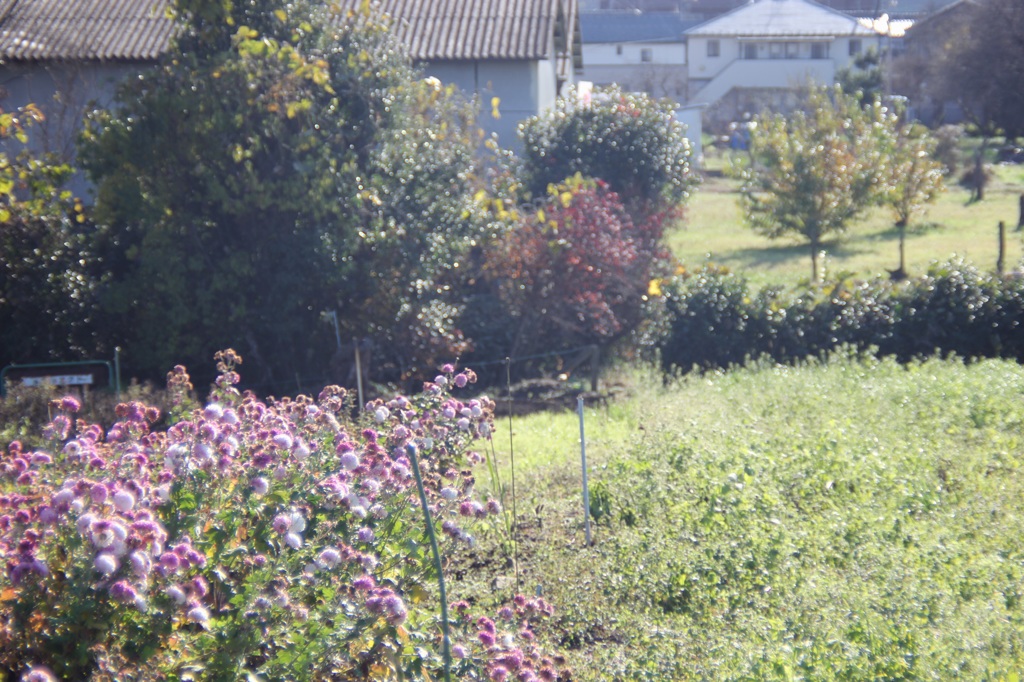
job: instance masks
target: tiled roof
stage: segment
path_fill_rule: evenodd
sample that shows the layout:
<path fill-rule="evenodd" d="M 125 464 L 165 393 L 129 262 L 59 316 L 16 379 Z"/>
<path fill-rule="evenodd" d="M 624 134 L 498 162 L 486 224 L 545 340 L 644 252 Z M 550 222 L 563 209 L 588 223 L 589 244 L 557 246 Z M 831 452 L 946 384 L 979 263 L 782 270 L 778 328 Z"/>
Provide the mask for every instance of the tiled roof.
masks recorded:
<path fill-rule="evenodd" d="M 393 20 L 393 30 L 408 47 L 413 58 L 418 60 L 501 59 L 529 59 L 553 57 L 552 35 L 563 27 L 573 27 L 575 17 L 571 16 L 576 3 L 569 0 L 375 0 L 372 4 Z M 361 0 L 342 0 L 341 6 L 358 7 Z M 564 20 L 559 22 L 560 13 Z"/>
<path fill-rule="evenodd" d="M 83 60 L 153 60 L 168 47 L 174 26 L 166 16 L 167 0 L 0 0 L 0 60 L 43 60 L 60 59 Z"/>
<path fill-rule="evenodd" d="M 687 31 L 687 36 L 754 37 L 774 36 L 829 37 L 843 35 L 877 35 L 873 30 L 862 25 L 854 18 L 809 0 L 755 0 Z"/>
<path fill-rule="evenodd" d="M 676 12 L 650 12 L 640 13 L 624 11 L 614 12 L 583 12 L 580 16 L 583 44 L 602 43 L 656 42 L 683 42 L 682 33 L 698 23 Z"/>
<path fill-rule="evenodd" d="M 553 51 L 562 51 L 559 41 L 580 50 L 575 0 L 375 0 L 373 5 L 393 20 L 393 29 L 416 60 L 511 59 L 555 58 Z M 0 60 L 152 60 L 169 47 L 174 25 L 164 14 L 170 0 L 0 0 Z M 357 8 L 362 0 L 339 0 L 342 8 Z"/>

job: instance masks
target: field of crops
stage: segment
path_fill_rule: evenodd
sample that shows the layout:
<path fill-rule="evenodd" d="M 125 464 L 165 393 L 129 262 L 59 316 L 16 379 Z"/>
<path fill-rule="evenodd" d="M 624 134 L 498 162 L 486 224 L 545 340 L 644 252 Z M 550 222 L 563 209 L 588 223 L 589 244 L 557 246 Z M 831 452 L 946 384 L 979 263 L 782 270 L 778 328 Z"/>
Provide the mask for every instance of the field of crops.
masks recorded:
<path fill-rule="evenodd" d="M 1020 504 L 1024 488 L 1024 369 L 1007 362 L 930 361 L 901 367 L 894 362 L 843 358 L 794 368 L 762 367 L 684 379 L 663 387 L 659 378 L 630 375 L 631 399 L 585 409 L 592 512 L 597 519 L 592 547 L 584 542 L 577 415 L 569 413 L 518 418 L 513 425 L 519 531 L 517 545 L 482 548 L 464 580 L 486 600 L 490 587 L 518 581 L 525 591 L 540 591 L 559 608 L 548 637 L 566 651 L 580 680 L 791 679 L 954 679 L 1015 680 L 1024 666 L 1024 524 Z M 496 439 L 503 486 L 510 488 L 508 426 L 500 423 Z M 502 559 L 507 553 L 519 557 L 518 572 Z"/>

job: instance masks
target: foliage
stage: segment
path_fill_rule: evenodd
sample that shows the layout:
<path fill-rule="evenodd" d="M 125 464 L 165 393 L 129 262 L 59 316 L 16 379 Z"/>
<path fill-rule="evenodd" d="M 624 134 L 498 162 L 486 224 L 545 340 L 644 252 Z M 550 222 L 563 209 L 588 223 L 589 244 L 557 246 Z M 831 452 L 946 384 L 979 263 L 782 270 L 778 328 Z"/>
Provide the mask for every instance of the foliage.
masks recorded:
<path fill-rule="evenodd" d="M 477 347 L 478 354 L 517 357 L 594 345 L 606 348 L 636 329 L 640 323 L 651 280 L 661 273 L 666 260 L 661 243 L 664 217 L 656 215 L 634 222 L 616 195 L 604 182 L 583 179 L 578 175 L 550 188 L 546 199 L 531 211 L 522 211 L 514 228 L 485 249 L 480 289 L 492 292 L 503 315 L 503 333 L 491 347 Z"/>
<path fill-rule="evenodd" d="M 643 94 L 626 94 L 615 88 L 597 90 L 586 99 L 574 91 L 558 100 L 551 111 L 529 119 L 520 125 L 519 133 L 523 143 L 522 174 L 524 184 L 534 197 L 545 197 L 548 187 L 578 173 L 586 177 L 602 179 L 621 198 L 635 220 L 667 210 L 677 210 L 686 200 L 696 181 L 690 166 L 691 147 L 683 125 L 674 118 L 675 104 L 669 101 L 656 101 Z"/>
<path fill-rule="evenodd" d="M 742 277 L 720 268 L 708 267 L 665 284 L 666 332 L 657 345 L 665 371 L 672 371 L 731 366 L 764 357 L 783 364 L 823 355 L 843 346 L 907 361 L 936 353 L 971 358 L 1010 358 L 1024 361 L 1020 330 L 1024 322 L 1024 280 L 1018 276 L 1003 278 L 983 274 L 962 259 L 933 265 L 926 274 L 896 286 L 886 278 L 865 282 L 839 280 L 797 296 L 768 288 L 755 295 Z"/>
<path fill-rule="evenodd" d="M 488 229 L 472 198 L 475 146 L 468 103 L 413 70 L 405 52 L 383 25 L 359 12 L 342 18 L 281 0 L 263 0 L 257 3 L 182 3 L 179 12 L 183 35 L 158 68 L 124 84 L 112 109 L 93 115 L 81 156 L 98 189 L 97 216 L 111 231 L 102 246 L 113 275 L 103 303 L 130 323 L 114 332 L 124 341 L 128 371 L 151 377 L 180 360 L 193 362 L 228 344 L 246 348 L 254 367 L 249 379 L 270 392 L 293 386 L 296 375 L 321 377 L 336 341 L 332 328 L 322 322 L 322 313 L 336 310 L 343 339 L 372 337 L 397 372 L 415 373 L 430 354 L 459 351 L 439 280 Z M 416 339 L 441 335 L 439 341 L 412 348 Z"/>
<path fill-rule="evenodd" d="M 473 521 L 501 511 L 496 501 L 479 502 L 472 495 L 473 440 L 491 434 L 493 405 L 485 396 L 462 403 L 449 392 L 475 380 L 473 372 L 448 367 L 418 395 L 371 402 L 357 420 L 345 389 L 327 386 L 316 401 L 307 396 L 266 403 L 237 390 L 239 357 L 231 350 L 218 354 L 219 380 L 206 406 L 178 411 L 180 419 L 164 430 L 153 427 L 160 412 L 139 402 L 122 403 L 110 429 L 75 419 L 80 403 L 72 397 L 55 400 L 53 421 L 45 428 L 48 447 L 33 450 L 13 441 L 1 456 L 0 549 L 3 558 L 0 663 L 6 678 L 36 672 L 38 679 L 112 679 L 437 679 L 443 664 L 431 562 L 408 449 L 417 448 L 431 514 L 447 553 L 472 542 Z M 517 597 L 498 613 L 498 622 L 474 616 L 467 602 L 453 604 L 455 675 L 460 679 L 555 679 L 557 670 L 532 642 L 532 625 L 552 613 L 545 600 Z M 170 394 L 183 397 L 191 387 L 185 369 L 179 366 L 168 376 Z"/>
<path fill-rule="evenodd" d="M 884 80 L 881 63 L 882 59 L 881 53 L 873 47 L 860 53 L 853 59 L 852 64 L 837 71 L 836 80 L 844 92 L 856 95 L 863 105 L 867 105 L 883 94 Z"/>
<path fill-rule="evenodd" d="M 100 274 L 88 247 L 87 236 L 94 228 L 86 220 L 81 202 L 63 188 L 72 170 L 51 158 L 34 155 L 28 148 L 30 127 L 42 119 L 42 114 L 35 106 L 30 105 L 20 110 L 0 113 L 0 349 L 0 366 L 12 363 L 88 357 L 95 351 L 89 328 L 95 317 L 94 292 Z"/>
<path fill-rule="evenodd" d="M 945 167 L 936 157 L 937 142 L 924 127 L 918 124 L 902 121 L 895 126 L 892 136 L 887 139 L 884 153 L 888 161 L 886 168 L 888 172 L 881 189 L 882 197 L 881 202 L 891 209 L 899 235 L 899 246 L 900 262 L 896 274 L 900 277 L 906 276 L 905 248 L 906 230 L 913 217 L 924 213 L 926 206 L 933 201 L 944 188 L 943 178 Z"/>
<path fill-rule="evenodd" d="M 881 152 L 879 137 L 890 137 L 895 129 L 896 118 L 877 102 L 863 108 L 855 97 L 836 88 L 811 87 L 804 108 L 788 116 L 767 113 L 756 118 L 751 130 L 750 163 L 741 170 L 743 207 L 747 219 L 754 230 L 770 238 L 794 235 L 808 242 L 811 254 L 812 282 L 820 277 L 818 258 L 825 238 L 830 235 L 841 235 L 852 221 L 876 202 L 878 188 L 889 161 Z"/>
<path fill-rule="evenodd" d="M 959 362 L 934 359 L 906 364 L 839 353 L 825 361 L 782 367 L 766 362 L 744 369 L 688 377 L 664 386 L 639 370 L 629 377 L 630 399 L 587 408 L 587 430 L 613 420 L 620 426 L 615 436 L 588 437 L 589 477 L 608 509 L 590 547 L 583 544 L 577 449 L 559 447 L 578 433 L 576 415 L 517 419 L 513 427 L 520 456 L 523 441 L 538 444 L 535 468 L 520 467 L 521 485 L 545 505 L 541 514 L 522 516 L 520 567 L 525 582 L 539 584 L 552 599 L 566 604 L 545 634 L 565 645 L 578 680 L 717 680 L 1014 679 L 1022 667 L 1024 546 L 1018 499 L 1024 491 L 1020 429 L 1024 421 L 1024 368 L 1012 361 Z M 487 576 L 478 577 L 485 594 Z"/>
<path fill-rule="evenodd" d="M 929 71 L 928 89 L 938 97 L 958 102 L 976 125 L 987 135 L 1002 133 L 1011 140 L 1024 135 L 1024 97 L 1020 85 L 1024 80 L 1024 47 L 1019 39 L 1024 31 L 1024 7 L 1014 0 L 988 0 L 973 7 L 961 30 L 951 35 Z"/>

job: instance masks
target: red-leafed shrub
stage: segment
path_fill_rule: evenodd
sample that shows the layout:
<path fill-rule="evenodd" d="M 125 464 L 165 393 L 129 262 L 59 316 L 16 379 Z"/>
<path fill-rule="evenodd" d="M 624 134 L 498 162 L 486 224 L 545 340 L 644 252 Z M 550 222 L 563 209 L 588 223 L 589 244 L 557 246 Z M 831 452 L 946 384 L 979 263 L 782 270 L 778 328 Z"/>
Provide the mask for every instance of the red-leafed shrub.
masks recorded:
<path fill-rule="evenodd" d="M 505 347 L 484 349 L 477 347 L 477 352 L 520 357 L 590 345 L 607 346 L 633 331 L 640 322 L 650 282 L 664 256 L 660 243 L 664 219 L 658 215 L 642 223 L 634 223 L 619 199 L 603 182 L 584 180 L 578 176 L 550 189 L 548 198 L 535 210 L 524 212 L 506 238 L 490 246 L 485 255 L 484 274 L 494 301 L 508 319 L 504 337 L 497 342 Z"/>

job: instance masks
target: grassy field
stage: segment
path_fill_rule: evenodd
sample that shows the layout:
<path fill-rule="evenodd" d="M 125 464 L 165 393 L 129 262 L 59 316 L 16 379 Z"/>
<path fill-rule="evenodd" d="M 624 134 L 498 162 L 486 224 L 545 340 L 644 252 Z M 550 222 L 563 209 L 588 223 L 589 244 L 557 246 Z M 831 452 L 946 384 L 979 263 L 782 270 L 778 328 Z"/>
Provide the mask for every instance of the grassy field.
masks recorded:
<path fill-rule="evenodd" d="M 794 284 L 810 277 L 810 259 L 807 245 L 795 240 L 769 240 L 754 233 L 744 223 L 738 202 L 738 182 L 720 174 L 728 162 L 721 152 L 713 152 L 707 163 L 712 173 L 696 191 L 687 208 L 687 218 L 683 226 L 666 237 L 671 250 L 685 265 L 692 268 L 708 261 L 727 266 L 747 277 L 757 288 L 767 284 Z M 931 206 L 927 214 L 909 227 L 906 251 L 908 268 L 911 274 L 923 272 L 931 262 L 948 260 L 953 255 L 961 255 L 982 269 L 995 269 L 998 250 L 998 223 L 1003 220 L 1007 225 L 1006 269 L 1018 266 L 1024 256 L 1024 233 L 1015 231 L 1019 213 L 1019 197 L 1024 191 L 1024 166 L 995 166 L 995 175 L 982 202 L 969 203 L 969 191 L 954 184 Z M 898 266 L 898 236 L 890 214 L 882 208 L 869 213 L 860 224 L 853 225 L 844 239 L 827 245 L 826 269 L 833 274 L 846 272 L 860 278 L 883 276 Z"/>
<path fill-rule="evenodd" d="M 936 360 L 904 366 L 887 361 L 840 358 L 828 363 L 786 368 L 766 366 L 689 378 L 665 387 L 656 374 L 630 373 L 631 398 L 585 409 L 595 541 L 589 548 L 583 538 L 577 415 L 571 413 L 517 417 L 512 426 L 517 469 L 518 572 L 500 548 L 497 530 L 482 541 L 473 568 L 450 589 L 486 602 L 494 588 L 518 580 L 523 591 L 544 593 L 558 608 L 547 642 L 565 652 L 579 680 L 813 680 L 918 679 L 1019 680 L 1024 667 L 1024 522 L 1020 506 L 1024 485 L 1024 369 L 1013 363 L 988 361 L 972 365 Z M 495 438 L 504 482 L 509 483 L 509 430 L 502 420 Z"/>

